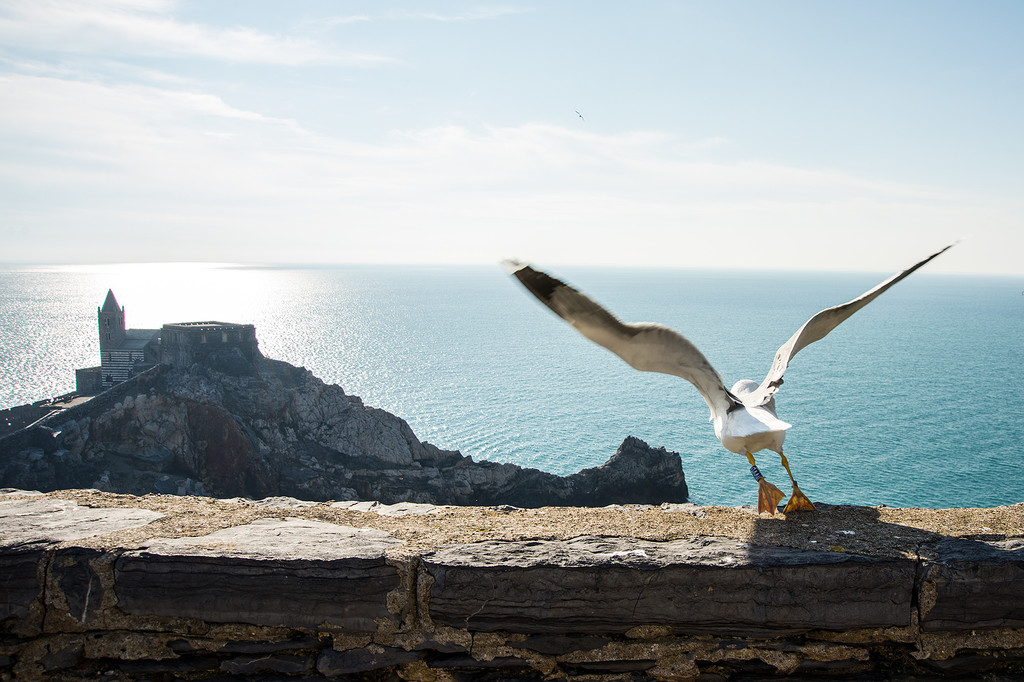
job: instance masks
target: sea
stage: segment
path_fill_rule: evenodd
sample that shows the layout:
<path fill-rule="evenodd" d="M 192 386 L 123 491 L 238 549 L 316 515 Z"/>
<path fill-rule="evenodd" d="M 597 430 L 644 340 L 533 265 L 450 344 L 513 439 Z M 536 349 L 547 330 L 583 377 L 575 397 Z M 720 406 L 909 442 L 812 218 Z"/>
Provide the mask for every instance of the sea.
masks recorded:
<path fill-rule="evenodd" d="M 508 462 L 564 475 L 604 463 L 628 435 L 680 454 L 693 502 L 732 506 L 755 503 L 757 490 L 744 458 L 724 450 L 715 438 L 706 405 L 692 385 L 677 377 L 639 372 L 583 338 L 524 291 L 500 266 L 405 266 L 259 267 L 228 264 L 167 263 L 82 266 L 0 266 L 0 409 L 72 392 L 75 369 L 100 363 L 96 311 L 111 288 L 124 309 L 128 328 L 159 328 L 163 323 L 208 320 L 254 324 L 262 353 L 308 369 L 321 379 L 405 419 L 420 439 L 480 460 Z M 1024 397 L 1024 278 L 940 275 L 921 271 L 912 275 L 792 359 L 777 399 L 778 416 L 791 423 L 784 449 L 802 489 L 813 500 L 828 503 L 930 508 L 999 506 L 1024 502 Z M 855 298 L 891 273 L 770 272 L 566 267 L 552 271 L 628 321 L 654 321 L 673 327 L 695 342 L 730 385 L 742 377 L 761 382 L 778 348 L 816 311 Z M 757 455 L 760 470 L 785 492 L 789 482 L 775 452 Z"/>

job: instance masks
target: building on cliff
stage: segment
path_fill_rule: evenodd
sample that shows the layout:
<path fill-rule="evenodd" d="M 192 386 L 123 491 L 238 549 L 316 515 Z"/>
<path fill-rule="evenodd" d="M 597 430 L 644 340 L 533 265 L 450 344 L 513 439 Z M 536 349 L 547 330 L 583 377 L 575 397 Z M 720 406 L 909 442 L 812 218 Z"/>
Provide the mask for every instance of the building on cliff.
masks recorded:
<path fill-rule="evenodd" d="M 76 391 L 85 394 L 93 394 L 109 388 L 158 363 L 159 330 L 149 329 L 125 329 L 125 309 L 118 304 L 112 290 L 108 290 L 104 303 L 97 310 L 101 366 L 76 370 Z"/>
<path fill-rule="evenodd" d="M 160 360 L 164 364 L 186 368 L 196 362 L 205 360 L 217 353 L 238 351 L 250 363 L 255 360 L 258 350 L 254 325 L 210 321 L 164 324 L 160 333 Z"/>
<path fill-rule="evenodd" d="M 112 291 L 108 290 L 104 304 L 97 309 L 101 363 L 99 367 L 76 369 L 76 391 L 81 394 L 96 394 L 126 380 L 158 364 L 187 367 L 196 362 L 204 360 L 220 351 L 239 351 L 244 358 L 251 362 L 258 352 L 254 325 L 236 324 L 212 321 L 164 324 L 161 329 L 127 329 L 125 325 L 125 308 L 119 305 Z"/>

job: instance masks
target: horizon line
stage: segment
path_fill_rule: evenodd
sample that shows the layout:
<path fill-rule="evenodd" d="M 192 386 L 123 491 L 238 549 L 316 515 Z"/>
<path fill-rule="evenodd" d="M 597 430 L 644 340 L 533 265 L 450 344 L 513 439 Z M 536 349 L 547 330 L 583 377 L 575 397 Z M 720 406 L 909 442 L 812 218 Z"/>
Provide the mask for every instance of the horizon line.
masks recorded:
<path fill-rule="evenodd" d="M 67 271 L 131 267 L 170 267 L 204 269 L 318 269 L 374 267 L 401 268 L 485 268 L 493 266 L 500 271 L 502 260 L 464 262 L 377 261 L 299 262 L 233 261 L 209 260 L 167 261 L 141 260 L 135 261 L 87 262 L 54 262 L 0 261 L 0 271 L 10 272 L 20 270 Z M 741 267 L 701 266 L 674 264 L 594 263 L 553 260 L 544 262 L 544 267 L 580 269 L 685 271 L 702 272 L 796 273 L 869 274 L 889 272 L 881 268 L 843 268 L 833 269 L 818 267 L 772 267 L 768 265 L 756 267 Z M 919 274 L 980 277 L 1024 278 L 1024 273 L 1000 271 L 949 270 L 939 267 Z"/>

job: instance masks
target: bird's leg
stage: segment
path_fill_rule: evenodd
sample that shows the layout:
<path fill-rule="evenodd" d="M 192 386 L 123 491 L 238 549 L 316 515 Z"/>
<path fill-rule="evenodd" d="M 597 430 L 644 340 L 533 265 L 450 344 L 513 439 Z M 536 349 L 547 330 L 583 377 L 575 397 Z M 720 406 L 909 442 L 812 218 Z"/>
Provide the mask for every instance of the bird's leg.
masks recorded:
<path fill-rule="evenodd" d="M 789 463 L 785 455 L 780 452 L 781 461 L 791 480 L 792 486 L 792 495 L 784 510 L 787 513 L 794 511 L 815 510 L 815 508 L 811 501 L 799 489 L 790 469 Z"/>
<path fill-rule="evenodd" d="M 786 496 L 778 488 L 766 480 L 760 472 L 756 465 L 755 460 L 752 454 L 748 452 L 746 456 L 750 464 L 750 470 L 751 474 L 758 483 L 758 513 L 767 511 L 774 515 L 780 502 Z"/>

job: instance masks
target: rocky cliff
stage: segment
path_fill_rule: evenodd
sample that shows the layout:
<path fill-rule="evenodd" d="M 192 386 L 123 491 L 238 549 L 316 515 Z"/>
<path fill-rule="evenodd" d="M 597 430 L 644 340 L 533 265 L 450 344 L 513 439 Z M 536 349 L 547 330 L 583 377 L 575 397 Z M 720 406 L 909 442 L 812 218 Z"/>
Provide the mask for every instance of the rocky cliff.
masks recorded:
<path fill-rule="evenodd" d="M 287 496 L 308 500 L 374 500 L 390 504 L 401 501 L 441 504 L 506 504 L 524 507 L 563 505 L 598 506 L 614 503 L 686 502 L 687 488 L 678 454 L 655 449 L 635 438 L 627 438 L 607 464 L 564 477 L 508 464 L 481 461 L 419 441 L 405 421 L 313 376 L 307 369 L 261 357 L 252 364 L 233 357 L 215 357 L 186 369 L 159 367 L 89 401 L 0 439 L 0 486 L 41 490 L 88 488 L 135 494 L 162 493 L 255 498 Z"/>

